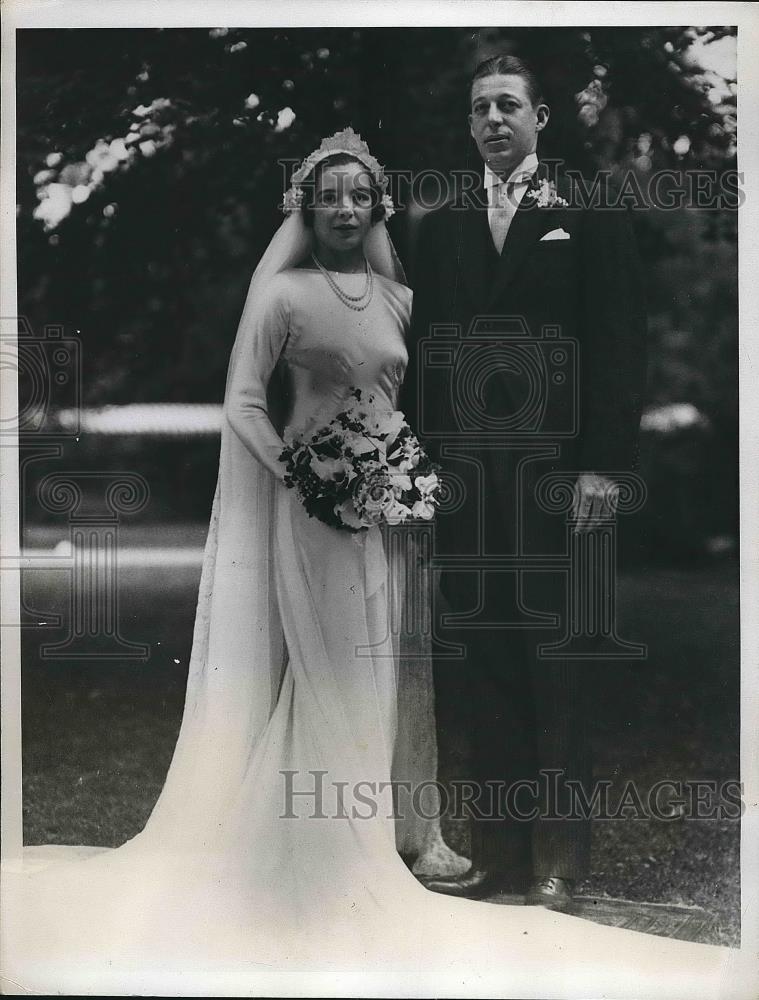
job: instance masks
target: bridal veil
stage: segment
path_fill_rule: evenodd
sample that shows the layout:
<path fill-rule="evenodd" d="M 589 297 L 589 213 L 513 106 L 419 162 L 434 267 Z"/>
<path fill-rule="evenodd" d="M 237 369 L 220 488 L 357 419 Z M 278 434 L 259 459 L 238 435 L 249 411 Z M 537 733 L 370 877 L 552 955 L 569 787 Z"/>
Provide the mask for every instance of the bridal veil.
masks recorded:
<path fill-rule="evenodd" d="M 209 843 L 242 784 L 246 768 L 276 705 L 287 656 L 277 602 L 273 567 L 274 477 L 245 447 L 225 417 L 231 378 L 247 336 L 254 329 L 264 291 L 275 276 L 309 257 L 314 242 L 300 210 L 301 185 L 321 159 L 341 153 L 362 157 L 375 176 L 380 168 L 350 128 L 325 141 L 293 176 L 293 186 L 285 197 L 285 217 L 252 276 L 229 365 L 218 474 L 202 568 L 184 710 L 179 736 L 165 785 L 141 837 L 163 850 L 193 850 Z M 426 632 L 430 594 L 429 566 L 422 559 L 409 530 L 399 527 L 387 548 L 389 581 L 398 627 L 398 734 L 393 779 L 418 787 L 427 784 L 424 817 L 412 811 L 407 800 L 396 821 L 397 844 L 402 853 L 417 858 L 419 871 L 461 871 L 467 863 L 444 846 L 435 812 L 439 801 L 435 785 L 437 761 L 429 642 Z M 405 276 L 383 219 L 373 225 L 363 249 L 374 272 L 404 284 Z M 283 381 L 275 370 L 268 393 L 270 415 L 275 423 L 285 407 Z"/>

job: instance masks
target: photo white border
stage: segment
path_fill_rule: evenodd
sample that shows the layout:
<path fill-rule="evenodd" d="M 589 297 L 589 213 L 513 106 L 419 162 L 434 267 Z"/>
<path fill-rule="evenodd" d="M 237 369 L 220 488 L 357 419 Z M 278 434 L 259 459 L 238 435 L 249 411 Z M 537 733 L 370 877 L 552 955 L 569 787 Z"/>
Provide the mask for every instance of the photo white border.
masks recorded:
<path fill-rule="evenodd" d="M 279 4 L 254 0 L 2 0 L 2 117 L 0 163 L 0 311 L 4 342 L 17 314 L 16 265 L 15 129 L 15 29 L 39 27 L 251 27 L 514 26 L 733 24 L 738 25 L 738 165 L 747 199 L 739 211 L 740 426 L 741 558 L 741 765 L 745 808 L 741 839 L 742 943 L 721 996 L 748 998 L 759 994 L 759 796 L 759 413 L 757 383 L 759 360 L 759 111 L 759 7 L 750 3 L 709 3 L 501 2 L 497 0 L 381 2 L 374 0 L 334 3 L 323 0 L 280 0 Z M 18 452 L 6 434 L 0 447 L 0 552 L 0 606 L 2 665 L 2 846 L 5 859 L 20 854 L 21 765 L 20 752 L 20 630 L 11 623 L 19 621 Z M 16 374 L 11 364 L 0 365 L 0 428 L 11 422 L 17 403 Z"/>

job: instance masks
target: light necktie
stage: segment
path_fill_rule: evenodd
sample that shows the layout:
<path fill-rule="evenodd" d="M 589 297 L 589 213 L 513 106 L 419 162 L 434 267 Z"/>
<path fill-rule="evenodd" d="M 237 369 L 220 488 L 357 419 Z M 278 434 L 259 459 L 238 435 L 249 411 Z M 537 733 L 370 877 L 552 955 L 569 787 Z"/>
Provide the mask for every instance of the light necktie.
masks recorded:
<path fill-rule="evenodd" d="M 493 189 L 494 204 L 490 218 L 490 228 L 495 248 L 499 256 L 502 251 L 510 225 L 517 208 L 514 198 L 514 190 L 517 185 L 513 182 L 502 182 Z"/>

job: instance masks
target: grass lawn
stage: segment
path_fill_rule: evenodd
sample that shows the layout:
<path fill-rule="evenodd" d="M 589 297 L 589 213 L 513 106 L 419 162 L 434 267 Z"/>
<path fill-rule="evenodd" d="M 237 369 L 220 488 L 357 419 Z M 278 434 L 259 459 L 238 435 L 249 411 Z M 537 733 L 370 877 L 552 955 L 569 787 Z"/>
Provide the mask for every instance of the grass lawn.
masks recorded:
<path fill-rule="evenodd" d="M 120 571 L 121 633 L 125 639 L 150 644 L 151 654 L 148 663 L 44 661 L 39 657 L 39 644 L 63 638 L 63 630 L 31 628 L 24 632 L 23 684 L 24 736 L 24 827 L 26 844 L 55 843 L 117 845 L 140 831 L 158 795 L 170 761 L 180 721 L 200 567 L 181 568 Z M 644 790 L 658 780 L 739 780 L 739 691 L 738 580 L 736 563 L 724 562 L 693 570 L 658 569 L 624 576 L 619 596 L 620 634 L 649 645 L 649 658 L 642 664 L 593 666 L 598 697 L 594 726 L 596 777 L 610 779 L 616 792 L 631 778 Z M 740 935 L 739 824 L 734 821 L 684 818 L 670 823 L 646 818 L 594 822 L 592 875 L 580 890 L 638 900 L 700 904 L 716 916 L 721 926 L 717 941 L 736 945 Z M 25 575 L 24 600 L 33 617 L 66 612 L 66 579 L 63 571 L 34 569 Z M 446 827 L 446 835 L 459 849 L 466 849 L 466 830 L 461 824 Z"/>

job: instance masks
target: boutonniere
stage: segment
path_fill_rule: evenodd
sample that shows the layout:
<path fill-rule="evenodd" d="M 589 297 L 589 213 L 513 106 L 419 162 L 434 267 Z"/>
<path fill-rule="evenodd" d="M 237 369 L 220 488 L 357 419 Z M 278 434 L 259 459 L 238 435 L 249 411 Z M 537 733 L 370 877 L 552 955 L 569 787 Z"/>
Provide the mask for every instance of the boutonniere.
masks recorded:
<path fill-rule="evenodd" d="M 558 195 L 555 182 L 544 177 L 537 182 L 537 186 L 532 188 L 527 192 L 526 196 L 532 200 L 538 208 L 566 207 L 568 204 L 567 200 Z"/>

